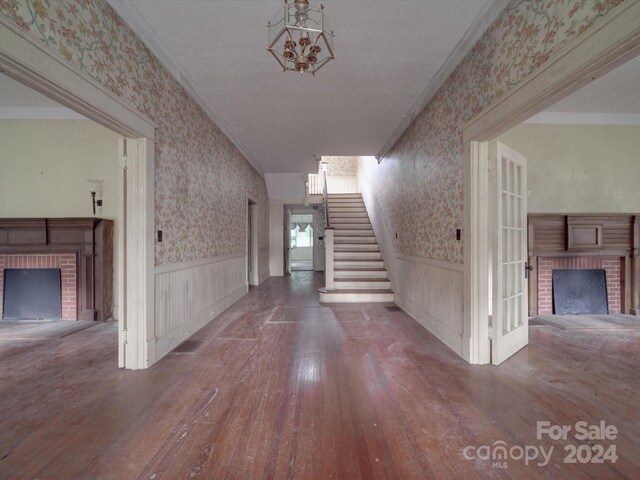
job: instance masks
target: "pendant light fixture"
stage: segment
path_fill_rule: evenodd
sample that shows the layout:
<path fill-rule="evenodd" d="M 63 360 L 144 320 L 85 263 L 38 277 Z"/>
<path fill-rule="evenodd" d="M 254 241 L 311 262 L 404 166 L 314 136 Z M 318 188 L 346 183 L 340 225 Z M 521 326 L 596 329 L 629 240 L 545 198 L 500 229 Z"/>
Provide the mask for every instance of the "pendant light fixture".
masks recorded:
<path fill-rule="evenodd" d="M 295 0 L 291 3 L 285 0 L 285 4 L 273 21 L 268 23 L 269 37 L 269 44 L 267 49 L 274 57 L 285 71 L 294 71 L 303 74 L 309 72 L 314 74 L 328 62 L 335 58 L 333 54 L 333 31 L 329 32 L 327 28 L 323 4 L 319 8 L 311 6 L 308 0 Z"/>

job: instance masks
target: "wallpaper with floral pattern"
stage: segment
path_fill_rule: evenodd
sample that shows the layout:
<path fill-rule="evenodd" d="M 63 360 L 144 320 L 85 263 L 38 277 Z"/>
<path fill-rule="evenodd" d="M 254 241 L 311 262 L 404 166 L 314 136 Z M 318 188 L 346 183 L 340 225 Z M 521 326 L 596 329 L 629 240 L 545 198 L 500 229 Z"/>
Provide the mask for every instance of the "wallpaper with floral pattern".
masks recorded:
<path fill-rule="evenodd" d="M 156 245 L 156 265 L 195 260 L 243 252 L 246 244 L 246 195 L 247 191 L 259 204 L 259 249 L 268 248 L 268 202 L 266 186 L 263 178 L 127 26 L 119 18 L 105 0 L 0 0 L 0 22 L 11 25 L 31 35 L 127 103 L 158 123 L 155 146 L 155 221 L 157 228 L 163 228 L 163 242 Z"/>
<path fill-rule="evenodd" d="M 322 162 L 327 162 L 327 175 L 334 176 L 356 176 L 358 171 L 358 157 L 350 156 L 322 156 Z"/>
<path fill-rule="evenodd" d="M 512 0 L 390 151 L 379 166 L 374 162 L 362 162 L 363 174 L 375 196 L 388 230 L 391 234 L 396 252 L 411 256 L 459 263 L 463 262 L 463 243 L 456 240 L 455 229 L 463 227 L 463 149 L 462 126 L 489 105 L 504 95 L 544 63 L 553 52 L 584 32 L 619 5 L 623 0 Z"/>

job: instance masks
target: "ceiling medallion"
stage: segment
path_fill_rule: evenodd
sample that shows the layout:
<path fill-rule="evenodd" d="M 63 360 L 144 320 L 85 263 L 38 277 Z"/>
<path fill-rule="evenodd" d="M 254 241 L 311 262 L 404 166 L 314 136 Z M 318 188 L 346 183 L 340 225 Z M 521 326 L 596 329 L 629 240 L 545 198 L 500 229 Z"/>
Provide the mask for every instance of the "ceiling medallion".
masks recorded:
<path fill-rule="evenodd" d="M 285 4 L 273 21 L 268 23 L 269 39 L 268 51 L 274 56 L 284 71 L 295 71 L 303 74 L 307 72 L 314 74 L 328 62 L 335 58 L 333 54 L 333 30 L 329 34 L 326 24 L 323 4 L 319 8 L 311 6 L 308 0 L 294 0 L 292 4 L 285 0 Z"/>

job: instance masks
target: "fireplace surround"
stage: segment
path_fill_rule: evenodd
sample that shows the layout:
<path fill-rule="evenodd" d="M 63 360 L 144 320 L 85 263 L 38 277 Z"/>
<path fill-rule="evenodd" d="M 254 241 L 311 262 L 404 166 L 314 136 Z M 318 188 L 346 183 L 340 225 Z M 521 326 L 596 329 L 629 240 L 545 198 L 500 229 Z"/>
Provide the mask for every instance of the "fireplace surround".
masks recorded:
<path fill-rule="evenodd" d="M 606 270 L 608 304 L 610 313 L 640 314 L 640 215 L 628 214 L 611 214 L 601 215 L 579 214 L 528 214 L 528 236 L 529 264 L 533 269 L 529 276 L 529 304 L 530 316 L 553 313 L 552 270 L 557 269 L 602 269 Z"/>
<path fill-rule="evenodd" d="M 69 218 L 39 219 L 0 219 L 0 318 L 2 318 L 4 268 L 32 269 L 37 268 L 57 268 L 61 269 L 62 305 L 62 319 L 71 320 L 109 320 L 113 315 L 113 221 L 99 218 Z"/>

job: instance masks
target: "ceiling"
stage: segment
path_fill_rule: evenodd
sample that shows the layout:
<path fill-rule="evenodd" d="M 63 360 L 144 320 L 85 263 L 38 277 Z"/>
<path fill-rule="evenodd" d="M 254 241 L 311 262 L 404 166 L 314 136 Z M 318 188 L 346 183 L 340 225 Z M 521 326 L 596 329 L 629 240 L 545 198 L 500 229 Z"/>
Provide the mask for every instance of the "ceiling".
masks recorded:
<path fill-rule="evenodd" d="M 192 94 L 258 169 L 264 172 L 310 172 L 315 169 L 315 155 L 376 155 L 409 118 L 417 102 L 426 102 L 425 93 L 431 91 L 443 69 L 454 67 L 504 5 L 504 0 L 325 0 L 326 16 L 335 33 L 334 48 L 336 59 L 325 66 L 315 77 L 289 72 L 285 74 L 267 50 L 267 24 L 282 6 L 282 0 L 220 0 L 210 1 L 186 0 L 108 0 L 122 18 Z"/>
<path fill-rule="evenodd" d="M 553 105 L 541 113 L 529 119 L 527 123 L 613 124 L 632 125 L 640 125 L 640 56 L 617 68 Z"/>
<path fill-rule="evenodd" d="M 69 109 L 9 77 L 0 72 L 0 119 L 84 119 L 85 117 Z"/>

